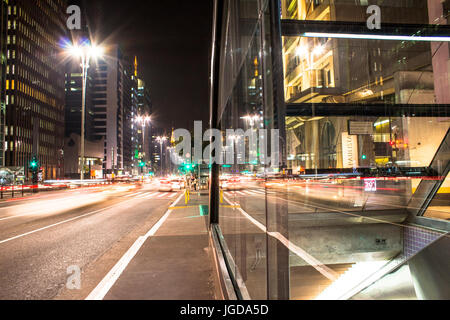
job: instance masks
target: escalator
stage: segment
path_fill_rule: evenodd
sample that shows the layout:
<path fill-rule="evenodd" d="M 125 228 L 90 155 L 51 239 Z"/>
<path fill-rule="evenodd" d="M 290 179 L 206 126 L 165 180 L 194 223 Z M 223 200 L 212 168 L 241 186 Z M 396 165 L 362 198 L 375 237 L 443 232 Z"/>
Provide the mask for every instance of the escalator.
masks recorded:
<path fill-rule="evenodd" d="M 438 173 L 438 179 L 425 179 L 421 181 L 416 191 L 413 195 L 408 205 L 408 210 L 412 215 L 419 216 L 424 216 L 428 208 L 439 193 L 439 191 L 445 182 L 450 169 L 450 129 L 449 129 L 429 167 L 431 171 Z"/>
<path fill-rule="evenodd" d="M 350 299 L 368 299 L 435 300 L 445 300 L 450 299 L 450 241 L 450 234 L 449 191 L 447 186 L 450 167 L 450 130 L 448 130 L 429 167 L 429 171 L 435 173 L 436 177 L 422 180 L 419 184 L 410 201 L 407 209 L 411 217 L 423 217 L 430 219 L 441 219 L 440 228 L 436 230 L 409 223 L 405 223 L 404 242 L 404 252 L 399 256 L 380 268 L 377 272 L 365 279 L 357 288 L 349 292 L 345 298 Z M 443 208 L 441 211 L 435 208 Z"/>
<path fill-rule="evenodd" d="M 430 165 L 426 170 L 429 174 L 421 180 L 407 205 L 407 211 L 409 218 L 401 224 L 401 232 L 403 251 L 396 256 L 386 260 L 382 259 L 377 259 L 370 261 L 357 261 L 314 299 L 330 300 L 338 299 L 347 300 L 384 300 L 388 299 L 415 300 L 433 300 L 450 299 L 450 238 L 450 210 L 449 191 L 447 186 L 450 167 L 450 130 L 448 130 Z M 423 220 L 433 222 L 422 225 Z"/>

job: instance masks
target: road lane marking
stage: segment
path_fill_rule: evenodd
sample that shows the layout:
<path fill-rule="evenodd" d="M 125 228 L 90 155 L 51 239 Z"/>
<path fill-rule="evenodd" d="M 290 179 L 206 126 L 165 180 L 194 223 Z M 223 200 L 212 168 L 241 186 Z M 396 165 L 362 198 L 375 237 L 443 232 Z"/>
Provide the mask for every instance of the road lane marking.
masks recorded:
<path fill-rule="evenodd" d="M 97 286 L 88 296 L 85 300 L 103 300 L 113 286 L 119 278 L 125 269 L 137 253 L 148 238 L 153 236 L 167 219 L 172 212 L 172 209 L 169 209 L 161 219 L 148 231 L 146 235 L 139 237 L 135 242 L 125 254 L 110 271 L 102 280 Z M 181 194 L 173 204 L 175 207 L 182 198 L 185 194 Z"/>
<path fill-rule="evenodd" d="M 160 198 L 161 198 L 167 195 L 166 193 L 162 193 L 159 195 L 155 197 Z"/>
<path fill-rule="evenodd" d="M 0 221 L 3 221 L 26 216 L 28 216 L 39 215 L 43 213 L 41 212 L 31 211 L 33 212 L 29 212 L 22 214 L 9 216 L 5 216 L 0 218 Z M 0 208 L 1 209 L 7 209 L 14 210 L 19 208 L 24 207 L 26 208 L 30 206 L 30 202 L 26 204 L 22 204 L 14 206 Z M 67 198 L 56 199 L 48 200 L 49 201 L 56 202 L 60 202 L 62 201 L 67 202 L 68 200 L 79 199 L 79 197 L 69 197 Z M 49 205 L 59 205 L 58 203 L 54 203 L 52 204 L 46 204 Z M 69 210 L 73 210 L 75 209 L 71 209 Z"/>
<path fill-rule="evenodd" d="M 14 240 L 24 237 L 28 235 L 36 233 L 60 225 L 89 216 L 100 212 L 105 211 L 110 209 L 121 205 L 128 202 L 130 202 L 133 200 L 128 200 L 118 204 L 101 209 L 69 219 L 60 222 L 41 228 L 35 230 L 16 236 L 0 241 L 0 245 L 1 244 Z"/>
<path fill-rule="evenodd" d="M 145 193 L 141 194 L 135 197 L 134 199 L 143 199 L 148 197 L 149 195 L 148 193 Z"/>
<path fill-rule="evenodd" d="M 245 192 L 249 195 L 256 196 L 260 196 L 263 194 L 254 191 L 246 190 L 247 191 L 243 191 Z"/>
<path fill-rule="evenodd" d="M 261 190 L 253 190 L 253 192 L 258 193 L 264 195 L 265 195 L 266 192 Z"/>
<path fill-rule="evenodd" d="M 176 193 L 172 194 L 168 197 L 171 198 L 172 198 L 176 196 Z"/>

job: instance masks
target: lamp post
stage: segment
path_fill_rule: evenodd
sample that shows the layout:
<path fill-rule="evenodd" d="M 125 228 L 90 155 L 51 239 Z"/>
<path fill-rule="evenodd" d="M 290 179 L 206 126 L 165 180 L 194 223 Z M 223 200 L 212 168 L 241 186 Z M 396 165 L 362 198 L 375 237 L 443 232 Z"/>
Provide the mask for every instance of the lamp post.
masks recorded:
<path fill-rule="evenodd" d="M 145 141 L 145 129 L 147 124 L 151 123 L 151 117 L 149 116 L 138 116 L 134 121 L 142 125 L 142 149 L 144 160 L 146 160 L 146 156 Z"/>
<path fill-rule="evenodd" d="M 81 131 L 80 154 L 81 162 L 80 179 L 84 180 L 85 147 L 85 131 L 86 97 L 87 77 L 91 59 L 101 58 L 103 54 L 103 48 L 87 43 L 83 43 L 81 46 L 77 44 L 73 45 L 69 45 L 67 49 L 68 53 L 73 57 L 81 60 L 82 76 L 82 90 Z"/>
<path fill-rule="evenodd" d="M 167 139 L 167 137 L 163 136 L 158 136 L 156 139 L 156 141 L 160 143 L 160 172 L 161 178 L 163 175 L 163 169 L 162 171 L 163 164 L 162 160 L 163 156 L 163 145 Z"/>
<path fill-rule="evenodd" d="M 172 153 L 174 149 L 175 148 L 169 147 L 167 147 L 167 149 L 169 152 L 168 162 L 169 170 L 169 175 L 172 175 L 173 172 L 172 167 L 172 160 L 171 162 L 172 157 Z"/>
<path fill-rule="evenodd" d="M 240 118 L 246 121 L 247 121 L 251 128 L 252 136 L 253 138 L 253 133 L 256 122 L 262 120 L 262 117 L 257 115 L 248 115 Z M 257 153 L 257 150 L 254 150 L 253 148 L 255 141 L 251 141 L 250 143 L 251 143 L 249 150 L 250 150 L 249 153 L 251 154 L 250 158 Z M 254 170 L 254 162 L 250 163 L 250 168 L 253 173 Z"/>

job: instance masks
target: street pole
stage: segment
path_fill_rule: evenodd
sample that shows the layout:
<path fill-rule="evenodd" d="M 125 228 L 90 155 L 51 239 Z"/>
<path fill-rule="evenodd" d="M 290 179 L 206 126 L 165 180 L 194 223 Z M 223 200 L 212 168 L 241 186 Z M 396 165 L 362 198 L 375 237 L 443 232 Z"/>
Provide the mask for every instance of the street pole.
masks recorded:
<path fill-rule="evenodd" d="M 160 152 L 160 175 L 162 178 L 163 174 L 163 149 L 162 151 L 163 146 L 163 142 L 161 139 L 160 144 L 160 149 L 161 147 Z"/>
<path fill-rule="evenodd" d="M 81 166 L 81 170 L 80 180 L 82 181 L 84 180 L 85 146 L 85 120 L 86 98 L 87 78 L 87 74 L 89 66 L 89 56 L 84 56 L 83 54 L 82 59 L 82 99 L 81 132 L 81 143 L 80 150 Z"/>

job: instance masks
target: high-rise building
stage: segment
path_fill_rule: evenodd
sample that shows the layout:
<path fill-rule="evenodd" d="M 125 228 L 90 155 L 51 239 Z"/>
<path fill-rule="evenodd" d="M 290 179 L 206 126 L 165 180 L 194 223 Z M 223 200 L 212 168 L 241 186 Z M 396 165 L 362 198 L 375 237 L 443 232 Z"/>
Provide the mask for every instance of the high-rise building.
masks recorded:
<path fill-rule="evenodd" d="M 170 132 L 163 128 L 157 128 L 152 126 L 151 141 L 150 147 L 151 151 L 150 155 L 152 163 L 152 168 L 155 174 L 159 175 L 164 167 L 166 160 L 167 147 L 170 146 Z M 160 140 L 159 138 L 165 138 L 164 140 Z"/>
<path fill-rule="evenodd" d="M 7 43 L 7 20 L 8 0 L 0 0 L 0 165 L 4 167 L 4 147 L 5 139 L 4 135 L 5 131 L 4 125 L 6 108 L 6 92 L 5 88 L 6 78 L 6 65 Z"/>
<path fill-rule="evenodd" d="M 22 0 L 9 0 L 8 5 L 7 45 L 6 94 L 5 162 L 6 166 L 24 167 L 27 172 L 28 164 L 34 155 L 38 156 L 43 172 L 43 179 L 53 179 L 63 176 L 64 113 L 65 97 L 64 92 L 64 66 L 59 59 L 60 50 L 59 45 L 66 32 L 65 12 L 66 8 L 65 1 L 61 0 L 38 0 L 34 1 Z"/>
<path fill-rule="evenodd" d="M 123 132 L 123 137 L 124 141 L 123 148 L 124 166 L 125 172 L 137 175 L 139 170 L 139 141 L 138 134 L 139 126 L 135 121 L 138 114 L 138 82 L 136 65 L 134 63 L 134 59 L 127 57 L 123 60 L 124 71 L 123 104 L 123 119 L 124 123 Z"/>
<path fill-rule="evenodd" d="M 119 45 L 111 45 L 106 50 L 104 58 L 99 59 L 95 68 L 93 97 L 94 115 L 94 136 L 98 139 L 105 138 L 104 147 L 104 158 L 103 167 L 105 175 L 119 174 L 132 174 L 137 164 L 137 159 L 135 162 L 135 152 L 137 148 L 137 134 L 136 125 L 133 120 L 136 116 L 138 100 L 137 95 L 137 79 L 134 75 L 133 65 L 132 60 L 126 58 L 123 53 Z"/>
<path fill-rule="evenodd" d="M 152 112 L 152 103 L 149 89 L 144 80 L 138 79 L 138 115 L 145 117 L 146 116 L 151 116 Z M 143 160 L 148 164 L 149 161 L 151 161 L 151 147 L 152 127 L 152 123 L 145 123 L 145 128 L 142 128 L 142 126 L 138 127 L 138 139 L 141 151 L 143 156 Z"/>

